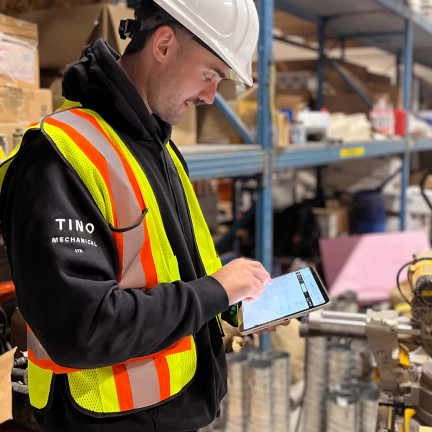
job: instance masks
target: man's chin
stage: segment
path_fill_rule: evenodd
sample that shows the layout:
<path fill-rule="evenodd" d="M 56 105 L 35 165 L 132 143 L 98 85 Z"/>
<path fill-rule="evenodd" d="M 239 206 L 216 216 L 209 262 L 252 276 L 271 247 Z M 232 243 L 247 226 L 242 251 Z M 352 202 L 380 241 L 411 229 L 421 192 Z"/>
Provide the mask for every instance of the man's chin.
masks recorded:
<path fill-rule="evenodd" d="M 161 120 L 173 126 L 178 124 L 181 120 L 185 111 L 180 114 L 181 113 L 175 113 L 163 115 L 160 115 L 156 114 Z"/>

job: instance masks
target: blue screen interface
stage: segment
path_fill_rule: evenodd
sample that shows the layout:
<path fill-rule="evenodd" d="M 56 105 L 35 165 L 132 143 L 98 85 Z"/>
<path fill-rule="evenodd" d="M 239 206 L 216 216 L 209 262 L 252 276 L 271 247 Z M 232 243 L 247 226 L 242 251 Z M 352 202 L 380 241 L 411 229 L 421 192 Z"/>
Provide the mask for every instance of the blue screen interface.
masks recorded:
<path fill-rule="evenodd" d="M 243 302 L 243 325 L 246 330 L 266 322 L 275 320 L 285 316 L 298 313 L 315 307 L 324 304 L 325 300 L 315 279 L 309 267 L 273 279 L 272 283 L 265 284 L 265 288 L 260 299 L 248 302 Z"/>

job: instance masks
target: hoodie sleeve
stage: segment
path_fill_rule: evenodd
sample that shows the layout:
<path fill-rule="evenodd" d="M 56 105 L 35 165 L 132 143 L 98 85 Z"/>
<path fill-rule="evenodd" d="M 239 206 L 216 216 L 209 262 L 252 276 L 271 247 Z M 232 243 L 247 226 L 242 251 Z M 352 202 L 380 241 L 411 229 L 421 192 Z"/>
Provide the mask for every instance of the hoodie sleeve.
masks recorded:
<path fill-rule="evenodd" d="M 117 280 L 119 262 L 117 248 L 109 228 L 89 193 L 75 173 L 60 158 L 40 132 L 32 132 L 9 169 L 3 186 L 0 204 L 2 227 L 17 294 L 18 305 L 25 319 L 52 359 L 59 365 L 75 368 L 95 368 L 119 363 L 131 358 L 145 356 L 164 349 L 183 337 L 197 332 L 208 321 L 228 308 L 228 299 L 224 289 L 214 278 L 207 276 L 187 283 L 179 281 L 171 284 L 159 284 L 149 291 L 134 289 L 120 290 Z"/>

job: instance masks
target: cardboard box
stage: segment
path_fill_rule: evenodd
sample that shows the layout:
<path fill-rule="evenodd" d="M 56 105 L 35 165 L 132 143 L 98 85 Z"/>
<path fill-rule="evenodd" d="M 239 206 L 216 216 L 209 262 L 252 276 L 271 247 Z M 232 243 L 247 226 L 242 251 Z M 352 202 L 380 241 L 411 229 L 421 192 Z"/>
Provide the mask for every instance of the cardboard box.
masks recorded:
<path fill-rule="evenodd" d="M 235 80 L 223 79 L 219 84 L 217 88 L 217 91 L 227 100 L 235 100 L 237 97 L 237 87 L 239 84 L 239 82 Z"/>
<path fill-rule="evenodd" d="M 189 146 L 196 145 L 197 141 L 197 120 L 196 107 L 190 107 L 184 114 L 179 124 L 172 126 L 172 135 L 171 137 L 176 146 Z"/>
<path fill-rule="evenodd" d="M 201 105 L 197 107 L 197 143 L 237 143 L 242 142 L 238 133 L 229 121 L 215 105 Z M 238 108 L 238 101 L 227 101 L 229 106 L 237 113 Z"/>
<path fill-rule="evenodd" d="M 0 14 L 0 86 L 12 85 L 24 88 L 39 88 L 39 83 L 38 39 L 38 29 L 36 25 L 32 23 Z"/>
<path fill-rule="evenodd" d="M 410 174 L 410 185 L 420 185 L 421 182 L 426 172 L 415 172 Z M 426 178 L 424 185 L 425 189 L 432 189 L 432 174 L 429 174 Z"/>
<path fill-rule="evenodd" d="M 347 208 L 340 207 L 338 208 L 329 208 L 313 208 L 312 211 L 317 221 L 318 225 L 320 229 L 320 236 L 323 238 L 335 238 L 344 235 L 348 235 L 350 232 L 350 225 L 349 212 Z"/>
<path fill-rule="evenodd" d="M 11 375 L 13 364 L 14 358 L 14 354 L 16 349 L 14 348 L 0 356 L 0 424 L 8 420 L 12 419 L 12 390 Z"/>
<path fill-rule="evenodd" d="M 4 122 L 26 122 L 31 123 L 39 120 L 52 112 L 52 94 L 50 89 L 29 89 L 25 88 L 21 89 L 16 87 L 8 87 L 0 87 L 0 119 Z"/>
<path fill-rule="evenodd" d="M 0 135 L 6 135 L 6 142 L 4 151 L 7 156 L 13 149 L 17 143 L 16 144 L 14 137 L 14 133 L 17 138 L 21 134 L 16 132 L 22 132 L 28 127 L 29 123 L 27 122 L 18 122 L 14 123 L 0 123 Z"/>
<path fill-rule="evenodd" d="M 375 102 L 380 98 L 385 98 L 389 102 L 393 104 L 393 109 L 403 109 L 403 90 L 402 86 L 394 86 L 386 84 L 377 83 L 373 82 L 374 83 L 368 83 L 368 86 L 372 92 L 373 102 Z"/>
<path fill-rule="evenodd" d="M 273 141 L 275 147 L 280 148 L 284 148 L 289 146 L 290 140 L 290 123 L 287 115 L 281 112 L 276 112 L 276 126 L 275 133 L 277 133 L 277 137 Z"/>
<path fill-rule="evenodd" d="M 55 8 L 20 14 L 20 18 L 37 24 L 39 28 L 40 68 L 63 70 L 68 64 L 79 59 L 85 45 L 100 37 L 105 38 L 112 48 L 122 54 L 129 40 L 122 40 L 117 32 L 121 18 L 134 18 L 134 9 L 106 4 L 91 4 L 91 5 L 61 8 Z"/>
<path fill-rule="evenodd" d="M 293 61 L 276 61 L 276 69 L 277 73 L 310 71 L 316 75 L 318 64 L 317 60 L 297 60 Z M 330 85 L 335 92 L 350 92 L 351 89 L 342 77 L 328 64 L 324 64 L 325 71 L 324 71 L 326 83 Z M 354 76 L 358 80 L 363 83 L 367 81 L 368 77 L 368 73 L 366 68 L 362 66 L 345 62 L 338 65 L 345 70 L 346 74 Z"/>
<path fill-rule="evenodd" d="M 68 7 L 88 4 L 93 3 L 112 3 L 112 0 L 0 0 L 0 12 L 5 14 L 14 16 L 21 13 L 33 11 L 55 7 Z"/>
<path fill-rule="evenodd" d="M 323 107 L 327 109 L 331 112 L 341 112 L 347 114 L 363 113 L 368 114 L 369 108 L 356 94 L 352 93 L 341 93 L 337 95 L 324 95 L 323 102 Z"/>
<path fill-rule="evenodd" d="M 307 106 L 307 101 L 303 95 L 289 94 L 281 93 L 277 93 L 275 97 L 275 108 L 278 110 L 283 110 L 285 109 L 292 110 L 295 118 L 296 114 L 301 110 L 305 109 Z"/>

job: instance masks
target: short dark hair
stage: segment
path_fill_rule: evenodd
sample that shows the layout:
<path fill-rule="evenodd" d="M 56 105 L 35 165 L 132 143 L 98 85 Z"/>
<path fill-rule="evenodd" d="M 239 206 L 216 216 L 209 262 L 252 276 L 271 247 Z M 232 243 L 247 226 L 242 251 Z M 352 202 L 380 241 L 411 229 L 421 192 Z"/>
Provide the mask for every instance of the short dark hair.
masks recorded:
<path fill-rule="evenodd" d="M 124 55 L 133 54 L 142 50 L 148 41 L 158 28 L 164 25 L 168 25 L 173 28 L 174 31 L 179 30 L 185 30 L 187 29 L 167 12 L 152 0 L 138 0 L 135 9 L 135 30 L 131 40 L 124 51 Z"/>

